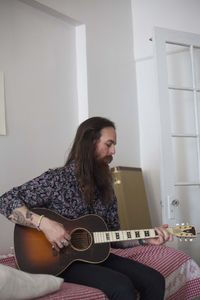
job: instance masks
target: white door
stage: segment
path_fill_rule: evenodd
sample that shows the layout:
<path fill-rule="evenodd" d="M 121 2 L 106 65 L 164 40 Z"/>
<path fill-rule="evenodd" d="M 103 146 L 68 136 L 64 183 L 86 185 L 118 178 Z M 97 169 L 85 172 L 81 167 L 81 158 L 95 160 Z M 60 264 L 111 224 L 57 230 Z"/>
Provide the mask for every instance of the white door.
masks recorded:
<path fill-rule="evenodd" d="M 160 106 L 161 142 L 161 183 L 163 215 L 163 222 L 173 225 L 187 222 L 195 226 L 196 230 L 200 229 L 200 137 L 199 133 L 200 129 L 200 35 L 189 33 L 174 31 L 161 28 L 155 28 L 153 37 L 157 75 L 158 89 L 158 98 Z M 191 242 L 178 242 L 178 248 L 185 250 L 195 259 L 200 263 L 200 259 L 199 248 L 200 244 L 199 237 Z"/>

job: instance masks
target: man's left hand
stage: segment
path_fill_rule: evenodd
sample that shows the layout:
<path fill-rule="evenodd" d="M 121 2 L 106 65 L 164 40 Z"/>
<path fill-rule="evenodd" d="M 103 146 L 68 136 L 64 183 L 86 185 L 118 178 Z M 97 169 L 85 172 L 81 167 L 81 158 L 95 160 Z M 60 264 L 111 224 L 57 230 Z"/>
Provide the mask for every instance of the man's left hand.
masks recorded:
<path fill-rule="evenodd" d="M 173 240 L 173 236 L 167 231 L 168 225 L 169 224 L 165 224 L 159 227 L 156 227 L 155 230 L 157 232 L 158 236 L 154 238 L 149 238 L 151 239 L 146 240 L 147 243 L 153 245 L 161 245 L 168 241 L 172 241 Z"/>

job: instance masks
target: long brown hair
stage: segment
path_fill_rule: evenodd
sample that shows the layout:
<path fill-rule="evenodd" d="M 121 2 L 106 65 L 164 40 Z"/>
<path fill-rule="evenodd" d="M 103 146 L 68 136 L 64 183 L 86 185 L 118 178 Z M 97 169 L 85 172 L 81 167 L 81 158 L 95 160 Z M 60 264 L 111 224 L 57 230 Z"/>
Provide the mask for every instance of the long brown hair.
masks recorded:
<path fill-rule="evenodd" d="M 81 185 L 84 198 L 87 203 L 92 204 L 94 197 L 95 188 L 99 188 L 98 189 L 101 195 L 102 201 L 108 203 L 111 199 L 113 191 L 112 186 L 112 180 L 110 172 L 108 165 L 102 162 L 98 162 L 95 156 L 96 143 L 101 136 L 101 130 L 107 127 L 113 127 L 115 130 L 115 124 L 108 119 L 101 117 L 93 117 L 88 119 L 81 123 L 77 130 L 76 135 L 72 147 L 65 165 L 67 165 L 74 160 L 76 168 L 76 174 Z"/>

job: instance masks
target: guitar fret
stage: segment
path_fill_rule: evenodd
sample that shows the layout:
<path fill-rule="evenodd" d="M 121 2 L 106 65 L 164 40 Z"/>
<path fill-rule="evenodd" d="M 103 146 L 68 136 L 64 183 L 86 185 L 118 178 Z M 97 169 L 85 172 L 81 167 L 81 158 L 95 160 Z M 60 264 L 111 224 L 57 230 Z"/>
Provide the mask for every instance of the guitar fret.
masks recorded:
<path fill-rule="evenodd" d="M 115 232 L 113 231 L 114 232 L 109 232 L 111 236 L 111 241 L 115 241 Z"/>
<path fill-rule="evenodd" d="M 127 231 L 126 234 L 127 234 L 127 238 L 130 239 L 132 238 L 131 232 L 129 231 Z"/>
<path fill-rule="evenodd" d="M 105 236 L 106 234 L 106 240 L 109 241 L 110 241 L 110 236 L 108 232 L 106 232 Z"/>
<path fill-rule="evenodd" d="M 120 235 L 119 232 L 117 232 L 116 231 L 115 236 L 118 241 L 120 239 Z"/>
<path fill-rule="evenodd" d="M 101 232 L 100 234 L 100 238 L 101 242 L 104 242 L 105 240 L 105 232 Z"/>
<path fill-rule="evenodd" d="M 141 238 L 140 233 L 140 231 L 135 231 L 135 237 L 137 238 Z"/>

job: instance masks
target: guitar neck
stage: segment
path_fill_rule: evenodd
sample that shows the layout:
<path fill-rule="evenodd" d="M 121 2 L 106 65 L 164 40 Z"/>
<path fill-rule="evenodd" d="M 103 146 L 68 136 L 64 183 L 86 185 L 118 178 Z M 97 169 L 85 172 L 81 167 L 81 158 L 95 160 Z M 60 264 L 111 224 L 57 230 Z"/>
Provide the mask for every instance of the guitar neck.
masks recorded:
<path fill-rule="evenodd" d="M 143 239 L 154 238 L 158 236 L 158 235 L 154 229 L 146 229 L 138 230 L 140 229 L 136 230 L 129 230 L 113 231 L 93 232 L 94 242 L 95 243 L 101 243 L 112 242 L 123 241 L 134 240 Z M 194 226 L 188 225 L 180 225 L 182 226 L 177 225 L 179 226 L 165 228 L 167 231 L 174 236 L 175 236 L 181 239 L 183 238 L 188 239 L 190 239 L 190 241 L 197 236 L 197 234 Z"/>
<path fill-rule="evenodd" d="M 94 243 L 98 243 L 115 242 L 132 240 L 143 239 L 154 238 L 158 235 L 154 229 L 145 229 L 141 230 L 129 230 L 111 231 L 97 232 L 93 232 L 94 239 Z"/>

